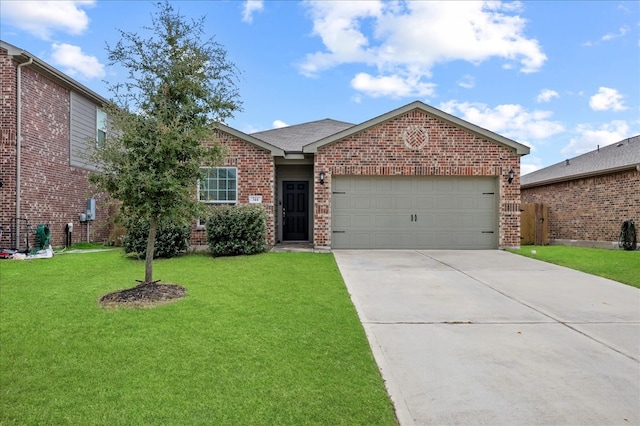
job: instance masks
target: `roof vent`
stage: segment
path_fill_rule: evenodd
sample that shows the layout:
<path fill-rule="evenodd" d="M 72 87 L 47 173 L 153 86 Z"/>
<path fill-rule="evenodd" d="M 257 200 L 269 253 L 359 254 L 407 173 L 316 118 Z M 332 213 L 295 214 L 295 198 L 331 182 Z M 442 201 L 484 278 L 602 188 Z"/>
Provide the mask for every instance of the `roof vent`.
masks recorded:
<path fill-rule="evenodd" d="M 619 143 L 615 146 L 617 147 L 621 147 L 624 146 L 624 143 Z"/>
<path fill-rule="evenodd" d="M 570 160 L 568 159 L 566 159 L 566 165 L 568 166 L 570 164 Z"/>

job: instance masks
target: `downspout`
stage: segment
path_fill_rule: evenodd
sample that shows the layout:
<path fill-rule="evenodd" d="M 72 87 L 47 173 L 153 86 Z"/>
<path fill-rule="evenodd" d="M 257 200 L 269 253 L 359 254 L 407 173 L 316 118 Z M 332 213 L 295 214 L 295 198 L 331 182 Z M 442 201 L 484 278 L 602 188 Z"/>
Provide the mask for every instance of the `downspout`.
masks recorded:
<path fill-rule="evenodd" d="M 20 218 L 21 212 L 20 208 L 21 200 L 21 147 L 22 133 L 21 129 L 22 113 L 22 104 L 21 97 L 22 99 L 21 80 L 21 67 L 29 65 L 33 63 L 33 59 L 31 56 L 28 61 L 17 65 L 17 90 L 16 105 L 17 113 L 16 122 L 17 126 L 16 139 L 16 249 L 20 249 Z"/>

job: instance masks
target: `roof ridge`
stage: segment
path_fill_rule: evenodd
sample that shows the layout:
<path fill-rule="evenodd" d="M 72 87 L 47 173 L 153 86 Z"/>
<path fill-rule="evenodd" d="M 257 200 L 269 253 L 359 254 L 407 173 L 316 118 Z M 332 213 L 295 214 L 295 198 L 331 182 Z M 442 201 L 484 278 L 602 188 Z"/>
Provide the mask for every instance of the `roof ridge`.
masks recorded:
<path fill-rule="evenodd" d="M 348 124 L 353 126 L 356 124 L 348 122 L 329 118 L 324 118 L 326 119 L 315 120 L 281 127 L 264 130 L 259 131 L 251 133 L 251 135 L 255 135 L 255 134 L 273 131 L 287 128 L 291 128 L 296 127 L 322 122 L 329 121 L 337 123 Z"/>

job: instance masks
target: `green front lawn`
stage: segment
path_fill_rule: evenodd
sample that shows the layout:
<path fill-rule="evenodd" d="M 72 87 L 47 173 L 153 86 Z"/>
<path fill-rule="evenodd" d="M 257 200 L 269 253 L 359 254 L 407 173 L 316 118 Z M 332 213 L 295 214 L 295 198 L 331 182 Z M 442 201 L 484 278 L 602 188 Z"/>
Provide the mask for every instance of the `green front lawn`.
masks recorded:
<path fill-rule="evenodd" d="M 520 250 L 509 250 L 514 253 L 563 266 L 607 278 L 640 288 L 640 251 L 630 251 L 562 246 L 522 246 Z M 536 251 L 534 255 L 531 250 Z"/>
<path fill-rule="evenodd" d="M 68 254 L 30 261 L 0 260 L 0 424 L 209 425 L 302 425 L 307 424 L 396 425 L 394 413 L 365 336 L 332 255 L 307 253 L 269 253 L 248 257 L 212 258 L 202 254 L 155 262 L 154 274 L 156 279 L 185 286 L 188 292 L 184 299 L 151 309 L 102 309 L 97 300 L 106 293 L 138 284 L 133 281 L 144 277 L 144 263 L 126 257 L 118 250 L 98 253 Z"/>

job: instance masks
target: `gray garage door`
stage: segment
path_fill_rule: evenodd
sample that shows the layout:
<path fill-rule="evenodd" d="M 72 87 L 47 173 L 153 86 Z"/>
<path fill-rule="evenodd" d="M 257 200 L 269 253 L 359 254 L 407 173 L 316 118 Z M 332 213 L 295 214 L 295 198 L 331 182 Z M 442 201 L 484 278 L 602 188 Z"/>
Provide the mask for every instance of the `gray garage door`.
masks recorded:
<path fill-rule="evenodd" d="M 334 176 L 332 184 L 332 248 L 478 249 L 490 249 L 497 248 L 498 199 L 497 182 L 496 178 L 474 177 L 412 177 Z"/>

